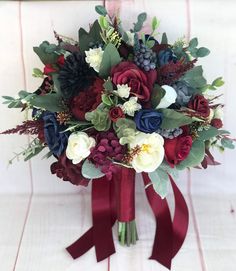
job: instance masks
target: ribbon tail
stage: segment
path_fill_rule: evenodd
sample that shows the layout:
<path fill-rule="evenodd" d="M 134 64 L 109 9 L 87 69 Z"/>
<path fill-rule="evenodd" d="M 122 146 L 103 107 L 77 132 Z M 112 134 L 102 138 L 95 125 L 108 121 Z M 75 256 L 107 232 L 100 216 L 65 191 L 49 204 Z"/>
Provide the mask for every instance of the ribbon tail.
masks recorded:
<path fill-rule="evenodd" d="M 157 261 L 164 266 L 169 269 L 171 268 L 172 254 L 173 235 L 171 215 L 166 199 L 162 199 L 154 190 L 152 185 L 149 185 L 146 189 L 146 195 L 153 212 L 155 216 L 156 222 L 156 227 L 155 238 L 153 246 L 152 254 L 150 258 Z M 146 187 L 151 181 L 147 173 L 142 173 L 144 184 Z"/>
<path fill-rule="evenodd" d="M 93 239 L 95 244 L 96 256 L 98 262 L 103 260 L 107 258 L 114 253 L 115 253 L 115 249 L 112 232 L 111 217 L 112 216 L 111 209 L 111 181 L 104 177 L 101 178 L 93 181 L 92 190 L 92 195 L 93 225 Z M 103 183 L 103 185 L 100 184 Z"/>
<path fill-rule="evenodd" d="M 77 259 L 85 253 L 91 248 L 95 246 L 97 261 L 101 261 L 113 254 L 115 250 L 112 233 L 112 227 L 116 220 L 116 215 L 114 211 L 114 181 L 112 180 L 110 181 L 105 178 L 107 177 L 103 177 L 92 181 L 92 210 L 93 226 L 83 235 L 80 238 L 67 248 L 67 250 L 73 259 Z"/>
<path fill-rule="evenodd" d="M 175 201 L 175 209 L 173 223 L 173 250 L 172 257 L 174 257 L 178 252 L 182 246 L 184 241 L 187 234 L 188 227 L 189 221 L 189 214 L 187 205 L 185 200 L 182 194 L 171 176 L 169 174 L 169 177 L 172 187 L 174 193 Z"/>

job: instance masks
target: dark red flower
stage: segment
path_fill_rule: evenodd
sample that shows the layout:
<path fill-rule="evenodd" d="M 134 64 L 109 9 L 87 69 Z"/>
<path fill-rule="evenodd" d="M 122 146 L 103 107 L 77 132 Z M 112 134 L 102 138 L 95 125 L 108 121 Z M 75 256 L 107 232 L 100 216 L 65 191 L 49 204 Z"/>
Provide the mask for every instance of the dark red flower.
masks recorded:
<path fill-rule="evenodd" d="M 203 95 L 197 94 L 190 100 L 188 104 L 188 108 L 192 109 L 192 110 L 196 111 L 199 116 L 206 118 L 209 116 L 210 112 L 209 102 L 208 101 Z"/>
<path fill-rule="evenodd" d="M 65 60 L 64 55 L 60 55 L 57 60 L 57 64 L 61 66 L 63 66 L 65 62 Z"/>
<path fill-rule="evenodd" d="M 154 82 L 155 82 L 157 77 L 157 73 L 155 69 L 149 72 L 144 72 L 138 68 L 135 64 L 129 61 L 125 61 L 120 63 L 112 68 L 111 74 L 112 78 L 112 82 L 117 85 L 120 84 L 128 84 L 128 85 L 131 89 L 131 93 L 136 96 L 142 101 L 145 102 L 149 101 Z"/>
<path fill-rule="evenodd" d="M 66 157 L 65 153 L 60 156 L 59 155 L 58 161 L 53 163 L 51 166 L 51 172 L 52 174 L 56 174 L 57 177 L 63 179 L 64 181 L 68 181 L 75 185 L 79 185 L 86 186 L 88 185 L 89 180 L 83 177 L 81 172 L 82 164 L 80 163 L 75 165 Z"/>
<path fill-rule="evenodd" d="M 221 119 L 215 118 L 216 119 L 212 119 L 211 124 L 212 126 L 218 129 L 222 128 L 223 127 L 223 123 Z"/>
<path fill-rule="evenodd" d="M 85 120 L 85 113 L 88 112 L 92 111 L 97 108 L 97 107 L 101 102 L 101 97 L 103 89 L 103 85 L 104 81 L 97 77 L 92 86 L 91 85 L 88 89 L 81 91 L 78 95 L 78 96 L 73 97 L 69 105 L 72 113 L 74 117 L 80 120 Z"/>
<path fill-rule="evenodd" d="M 192 146 L 192 137 L 190 136 L 180 136 L 173 139 L 165 139 L 164 145 L 165 153 L 165 157 L 170 166 L 173 167 L 178 164 L 182 161 L 186 159 L 189 154 L 190 151 Z"/>
<path fill-rule="evenodd" d="M 53 66 L 52 64 L 46 64 L 44 68 L 44 74 L 47 75 L 49 74 L 57 71 Z"/>
<path fill-rule="evenodd" d="M 109 112 L 109 118 L 114 122 L 116 122 L 118 119 L 126 117 L 125 116 L 125 115 L 122 109 L 120 108 L 122 107 L 117 106 L 112 108 L 111 108 Z"/>

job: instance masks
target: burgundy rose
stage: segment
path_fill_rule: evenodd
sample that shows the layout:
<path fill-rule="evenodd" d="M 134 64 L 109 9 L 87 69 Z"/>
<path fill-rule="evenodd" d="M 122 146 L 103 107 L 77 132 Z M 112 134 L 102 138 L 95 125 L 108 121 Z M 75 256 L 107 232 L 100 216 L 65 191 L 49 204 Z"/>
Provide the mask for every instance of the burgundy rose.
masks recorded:
<path fill-rule="evenodd" d="M 223 127 L 223 123 L 221 119 L 215 118 L 213 120 L 212 118 L 211 124 L 212 126 L 218 129 L 222 128 Z"/>
<path fill-rule="evenodd" d="M 63 179 L 64 181 L 68 181 L 75 185 L 79 185 L 86 186 L 88 185 L 89 180 L 83 177 L 81 172 L 82 164 L 80 163 L 75 165 L 67 158 L 65 154 L 61 154 L 63 155 L 59 156 L 58 161 L 53 163 L 51 166 L 51 172 L 52 174 L 56 174 L 57 177 Z"/>
<path fill-rule="evenodd" d="M 125 116 L 125 115 L 122 109 L 120 108 L 122 107 L 117 106 L 112 108 L 111 108 L 109 112 L 109 118 L 114 122 L 116 122 L 118 119 L 126 117 Z"/>
<path fill-rule="evenodd" d="M 57 71 L 53 65 L 51 64 L 46 64 L 44 68 L 44 73 L 45 75 L 49 75 L 49 74 Z"/>
<path fill-rule="evenodd" d="M 157 77 L 157 73 L 155 69 L 149 72 L 144 72 L 138 68 L 135 64 L 129 61 L 125 61 L 120 63 L 112 68 L 111 74 L 112 78 L 112 82 L 117 85 L 120 84 L 128 84 L 128 85 L 131 89 L 131 93 L 136 96 L 141 100 L 145 102 L 149 101 L 154 82 L 155 82 Z"/>
<path fill-rule="evenodd" d="M 87 89 L 80 92 L 78 96 L 76 96 L 71 100 L 70 104 L 70 108 L 72 113 L 74 117 L 80 120 L 85 120 L 85 113 L 88 112 L 92 111 L 97 108 L 97 107 L 101 102 L 101 97 L 103 89 L 103 85 L 104 81 L 97 77 L 92 86 L 91 86 Z"/>
<path fill-rule="evenodd" d="M 170 166 L 173 167 L 178 164 L 182 161 L 186 159 L 189 154 L 190 151 L 192 146 L 192 140 L 191 136 L 180 136 L 173 139 L 165 139 L 164 145 L 165 153 L 165 157 Z"/>
<path fill-rule="evenodd" d="M 210 113 L 210 109 L 208 101 L 204 96 L 197 94 L 190 100 L 188 104 L 188 108 L 189 108 L 196 111 L 197 112 L 199 116 L 206 118 L 208 117 Z"/>

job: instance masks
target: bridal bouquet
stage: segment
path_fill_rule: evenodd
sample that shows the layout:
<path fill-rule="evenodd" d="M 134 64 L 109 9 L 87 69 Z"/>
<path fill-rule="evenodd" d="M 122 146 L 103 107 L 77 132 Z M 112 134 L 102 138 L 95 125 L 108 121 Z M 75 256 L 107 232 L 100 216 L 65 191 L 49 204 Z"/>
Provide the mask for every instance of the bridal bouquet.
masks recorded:
<path fill-rule="evenodd" d="M 132 28 L 127 31 L 123 29 L 121 20 L 115 16 L 110 16 L 103 6 L 95 6 L 100 16 L 90 27 L 89 32 L 80 27 L 78 41 L 59 35 L 55 31 L 56 45 L 45 41 L 33 49 L 44 65 L 43 70 L 37 68 L 33 69 L 33 75 L 43 82 L 35 92 L 20 91 L 17 97 L 3 96 L 9 108 L 19 108 L 23 111 L 32 109 L 32 117 L 13 129 L 7 130 L 1 134 L 27 134 L 32 139 L 27 148 L 13 158 L 23 155 L 25 161 L 37 155 L 44 149 L 48 150 L 46 158 L 53 156 L 55 161 L 50 165 L 51 173 L 64 180 L 76 185 L 92 185 L 92 216 L 93 226 L 73 244 L 66 249 L 74 258 L 78 258 L 95 245 L 97 261 L 105 259 L 115 252 L 111 226 L 118 220 L 118 239 L 121 244 L 135 244 L 138 238 L 135 220 L 135 173 L 141 173 L 144 181 L 144 189 L 156 220 L 157 228 L 151 257 L 170 269 L 172 259 L 181 247 L 186 235 L 188 224 L 188 211 L 184 198 L 173 180 L 178 171 L 193 167 L 202 168 L 217 164 L 210 150 L 214 147 L 222 151 L 226 148 L 234 149 L 233 141 L 229 136 L 229 132 L 222 129 L 223 105 L 216 100 L 221 96 L 214 93 L 224 83 L 221 77 L 215 79 L 211 84 L 204 78 L 202 66 L 197 64 L 198 59 L 209 55 L 209 50 L 204 47 L 199 47 L 197 37 L 187 42 L 182 38 L 170 45 L 165 33 L 158 40 L 158 30 L 159 22 L 155 16 L 152 20 L 150 33 L 142 33 L 142 27 L 147 17 L 146 13 L 139 14 Z M 169 185 L 173 190 L 175 201 L 175 213 L 172 221 L 166 198 Z"/>

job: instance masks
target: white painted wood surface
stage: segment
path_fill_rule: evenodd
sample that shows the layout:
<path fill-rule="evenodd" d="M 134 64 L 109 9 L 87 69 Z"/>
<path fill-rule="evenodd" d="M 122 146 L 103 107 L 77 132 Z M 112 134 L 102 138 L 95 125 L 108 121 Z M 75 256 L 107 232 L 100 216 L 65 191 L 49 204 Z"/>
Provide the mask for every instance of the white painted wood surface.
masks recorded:
<path fill-rule="evenodd" d="M 146 259 L 150 256 L 154 232 L 154 220 L 142 189 L 140 179 L 138 179 L 137 212 L 137 220 L 140 240 L 136 246 L 131 248 L 123 248 L 116 243 L 117 253 L 108 260 L 96 264 L 94 249 L 78 260 L 73 261 L 63 248 L 79 237 L 91 224 L 89 189 L 77 188 L 50 175 L 48 161 L 35 158 L 29 163 L 17 162 L 7 169 L 6 165 L 13 152 L 18 150 L 27 143 L 27 138 L 18 136 L 1 136 L 0 141 L 0 264 L 0 271 L 70 271 L 83 270 L 104 271 L 108 270 L 117 271 L 166 270 L 155 262 Z M 235 271 L 236 255 L 236 218 L 233 210 L 236 204 L 235 165 L 235 152 L 229 152 L 223 155 L 217 155 L 218 160 L 222 161 L 222 166 L 210 168 L 206 171 L 193 170 L 191 179 L 183 172 L 178 183 L 185 195 L 190 208 L 190 224 L 188 236 L 181 251 L 174 260 L 173 271 Z M 236 5 L 235 0 L 125 0 L 123 1 L 105 1 L 109 10 L 119 12 L 127 27 L 131 24 L 138 12 L 145 10 L 150 16 L 155 15 L 161 19 L 160 32 L 166 31 L 172 41 L 184 35 L 198 36 L 201 44 L 211 48 L 212 54 L 202 61 L 209 81 L 222 74 L 227 82 L 224 88 L 225 114 L 226 128 L 236 134 L 235 114 L 236 54 L 236 19 L 235 15 Z M 86 27 L 96 16 L 93 7 L 103 1 L 22 1 L 0 1 L 0 95 L 14 95 L 20 89 L 34 90 L 40 83 L 40 79 L 35 79 L 31 76 L 33 67 L 43 67 L 31 48 L 46 39 L 53 42 L 53 29 L 65 35 L 77 38 L 77 31 L 80 26 Z M 10 128 L 24 119 L 18 110 L 9 110 L 0 104 L 0 130 Z"/>

